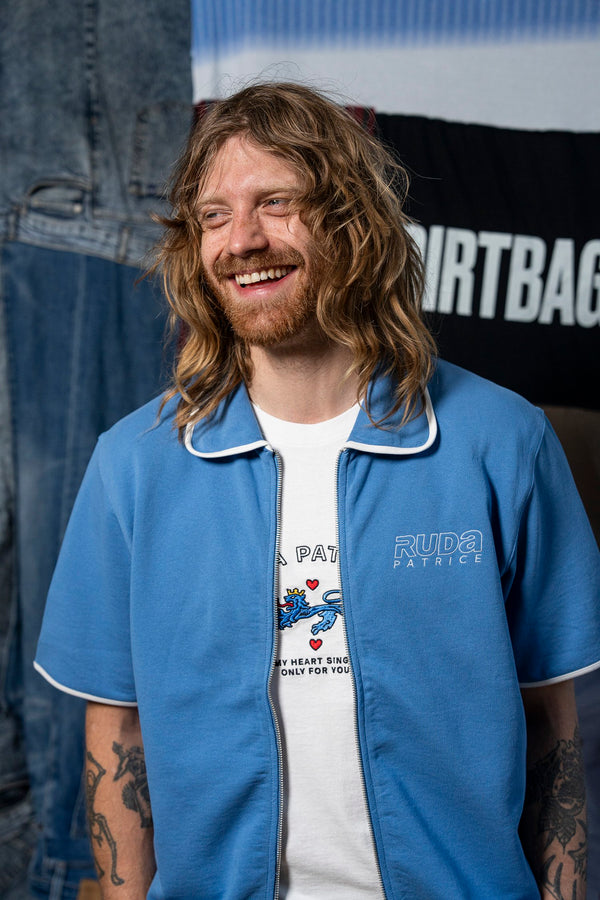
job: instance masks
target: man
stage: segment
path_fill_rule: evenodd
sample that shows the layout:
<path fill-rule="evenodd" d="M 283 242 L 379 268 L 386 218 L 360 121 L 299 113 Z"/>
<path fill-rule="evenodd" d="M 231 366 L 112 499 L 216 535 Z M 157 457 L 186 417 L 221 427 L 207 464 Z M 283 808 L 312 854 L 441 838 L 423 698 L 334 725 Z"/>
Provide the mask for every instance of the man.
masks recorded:
<path fill-rule="evenodd" d="M 174 325 L 186 325 L 172 387 L 163 398 L 132 414 L 100 439 L 75 507 L 52 586 L 36 665 L 56 686 L 87 698 L 87 785 L 91 835 L 104 897 L 199 898 L 518 898 L 585 897 L 585 801 L 571 676 L 600 665 L 596 548 L 557 440 L 540 412 L 513 394 L 433 358 L 433 344 L 420 319 L 423 269 L 403 212 L 404 172 L 344 111 L 306 87 L 255 85 L 215 105 L 194 130 L 177 172 L 160 260 Z"/>

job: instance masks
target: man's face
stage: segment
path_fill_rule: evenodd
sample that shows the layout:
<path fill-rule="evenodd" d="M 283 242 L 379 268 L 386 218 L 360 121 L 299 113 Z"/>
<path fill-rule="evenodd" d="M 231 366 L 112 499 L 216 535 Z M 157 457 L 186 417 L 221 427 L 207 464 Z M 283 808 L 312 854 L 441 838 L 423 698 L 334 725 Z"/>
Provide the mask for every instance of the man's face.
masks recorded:
<path fill-rule="evenodd" d="M 201 258 L 206 278 L 236 334 L 251 344 L 273 346 L 298 336 L 313 322 L 316 303 L 317 258 L 313 240 L 307 228 L 290 208 L 291 201 L 299 195 L 301 186 L 297 172 L 286 162 L 240 135 L 229 138 L 219 152 L 201 192 L 198 213 L 202 227 Z"/>

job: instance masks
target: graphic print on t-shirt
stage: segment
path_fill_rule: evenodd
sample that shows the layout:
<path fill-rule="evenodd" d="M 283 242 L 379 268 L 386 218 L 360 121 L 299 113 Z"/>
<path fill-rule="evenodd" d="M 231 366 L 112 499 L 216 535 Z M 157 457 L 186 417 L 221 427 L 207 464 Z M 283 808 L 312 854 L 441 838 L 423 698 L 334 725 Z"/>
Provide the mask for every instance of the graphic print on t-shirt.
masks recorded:
<path fill-rule="evenodd" d="M 288 589 L 282 602 L 278 604 L 278 626 L 280 630 L 291 627 L 300 620 L 315 617 L 319 617 L 311 626 L 311 633 L 315 636 L 332 628 L 336 622 L 338 616 L 343 615 L 341 595 L 339 589 L 332 589 L 324 592 L 322 596 L 322 603 L 312 605 L 307 601 L 305 590 L 296 588 Z M 322 644 L 322 639 L 314 638 L 309 641 L 312 650 L 318 650 Z M 307 579 L 307 586 L 314 591 L 319 585 L 318 579 Z"/>
<path fill-rule="evenodd" d="M 279 677 L 289 682 L 291 677 L 298 682 L 316 676 L 339 677 L 351 675 L 345 631 L 343 599 L 339 583 L 339 574 L 337 568 L 337 548 L 332 545 L 327 558 L 303 558 L 301 553 L 291 552 L 286 555 L 280 553 L 280 575 L 281 587 L 277 603 L 278 625 L 278 650 L 275 669 Z"/>

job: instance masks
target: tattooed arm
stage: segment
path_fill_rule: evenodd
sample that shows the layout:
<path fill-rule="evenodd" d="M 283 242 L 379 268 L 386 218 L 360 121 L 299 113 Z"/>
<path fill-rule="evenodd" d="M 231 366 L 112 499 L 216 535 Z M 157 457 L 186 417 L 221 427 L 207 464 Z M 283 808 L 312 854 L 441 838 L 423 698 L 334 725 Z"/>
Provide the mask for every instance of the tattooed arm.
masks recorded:
<path fill-rule="evenodd" d="M 145 898 L 155 870 L 152 820 L 144 754 L 137 708 L 88 703 L 86 719 L 86 777 L 88 821 L 93 852 L 103 900 L 141 900 Z"/>
<path fill-rule="evenodd" d="M 584 774 L 577 720 L 573 682 L 569 681 L 552 685 L 522 690 L 528 733 L 526 801 L 521 822 L 521 839 L 528 859 L 538 883 L 543 900 L 585 900 L 587 843 Z"/>

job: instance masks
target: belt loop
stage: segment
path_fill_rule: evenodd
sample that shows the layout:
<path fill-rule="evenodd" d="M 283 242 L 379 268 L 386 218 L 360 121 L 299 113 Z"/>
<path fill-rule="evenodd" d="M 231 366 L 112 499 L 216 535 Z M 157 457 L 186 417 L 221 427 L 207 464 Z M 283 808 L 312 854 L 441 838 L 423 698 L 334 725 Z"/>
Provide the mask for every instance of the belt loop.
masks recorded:
<path fill-rule="evenodd" d="M 20 216 L 20 208 L 17 206 L 12 206 L 7 215 L 6 239 L 10 241 L 16 240 L 17 236 L 18 224 Z"/>
<path fill-rule="evenodd" d="M 65 884 L 67 871 L 67 863 L 63 860 L 52 860 L 53 871 L 50 884 L 49 900 L 61 900 Z"/>
<path fill-rule="evenodd" d="M 117 262 L 122 263 L 126 262 L 131 235 L 131 230 L 129 226 L 124 226 L 121 231 L 119 245 L 117 251 Z"/>

